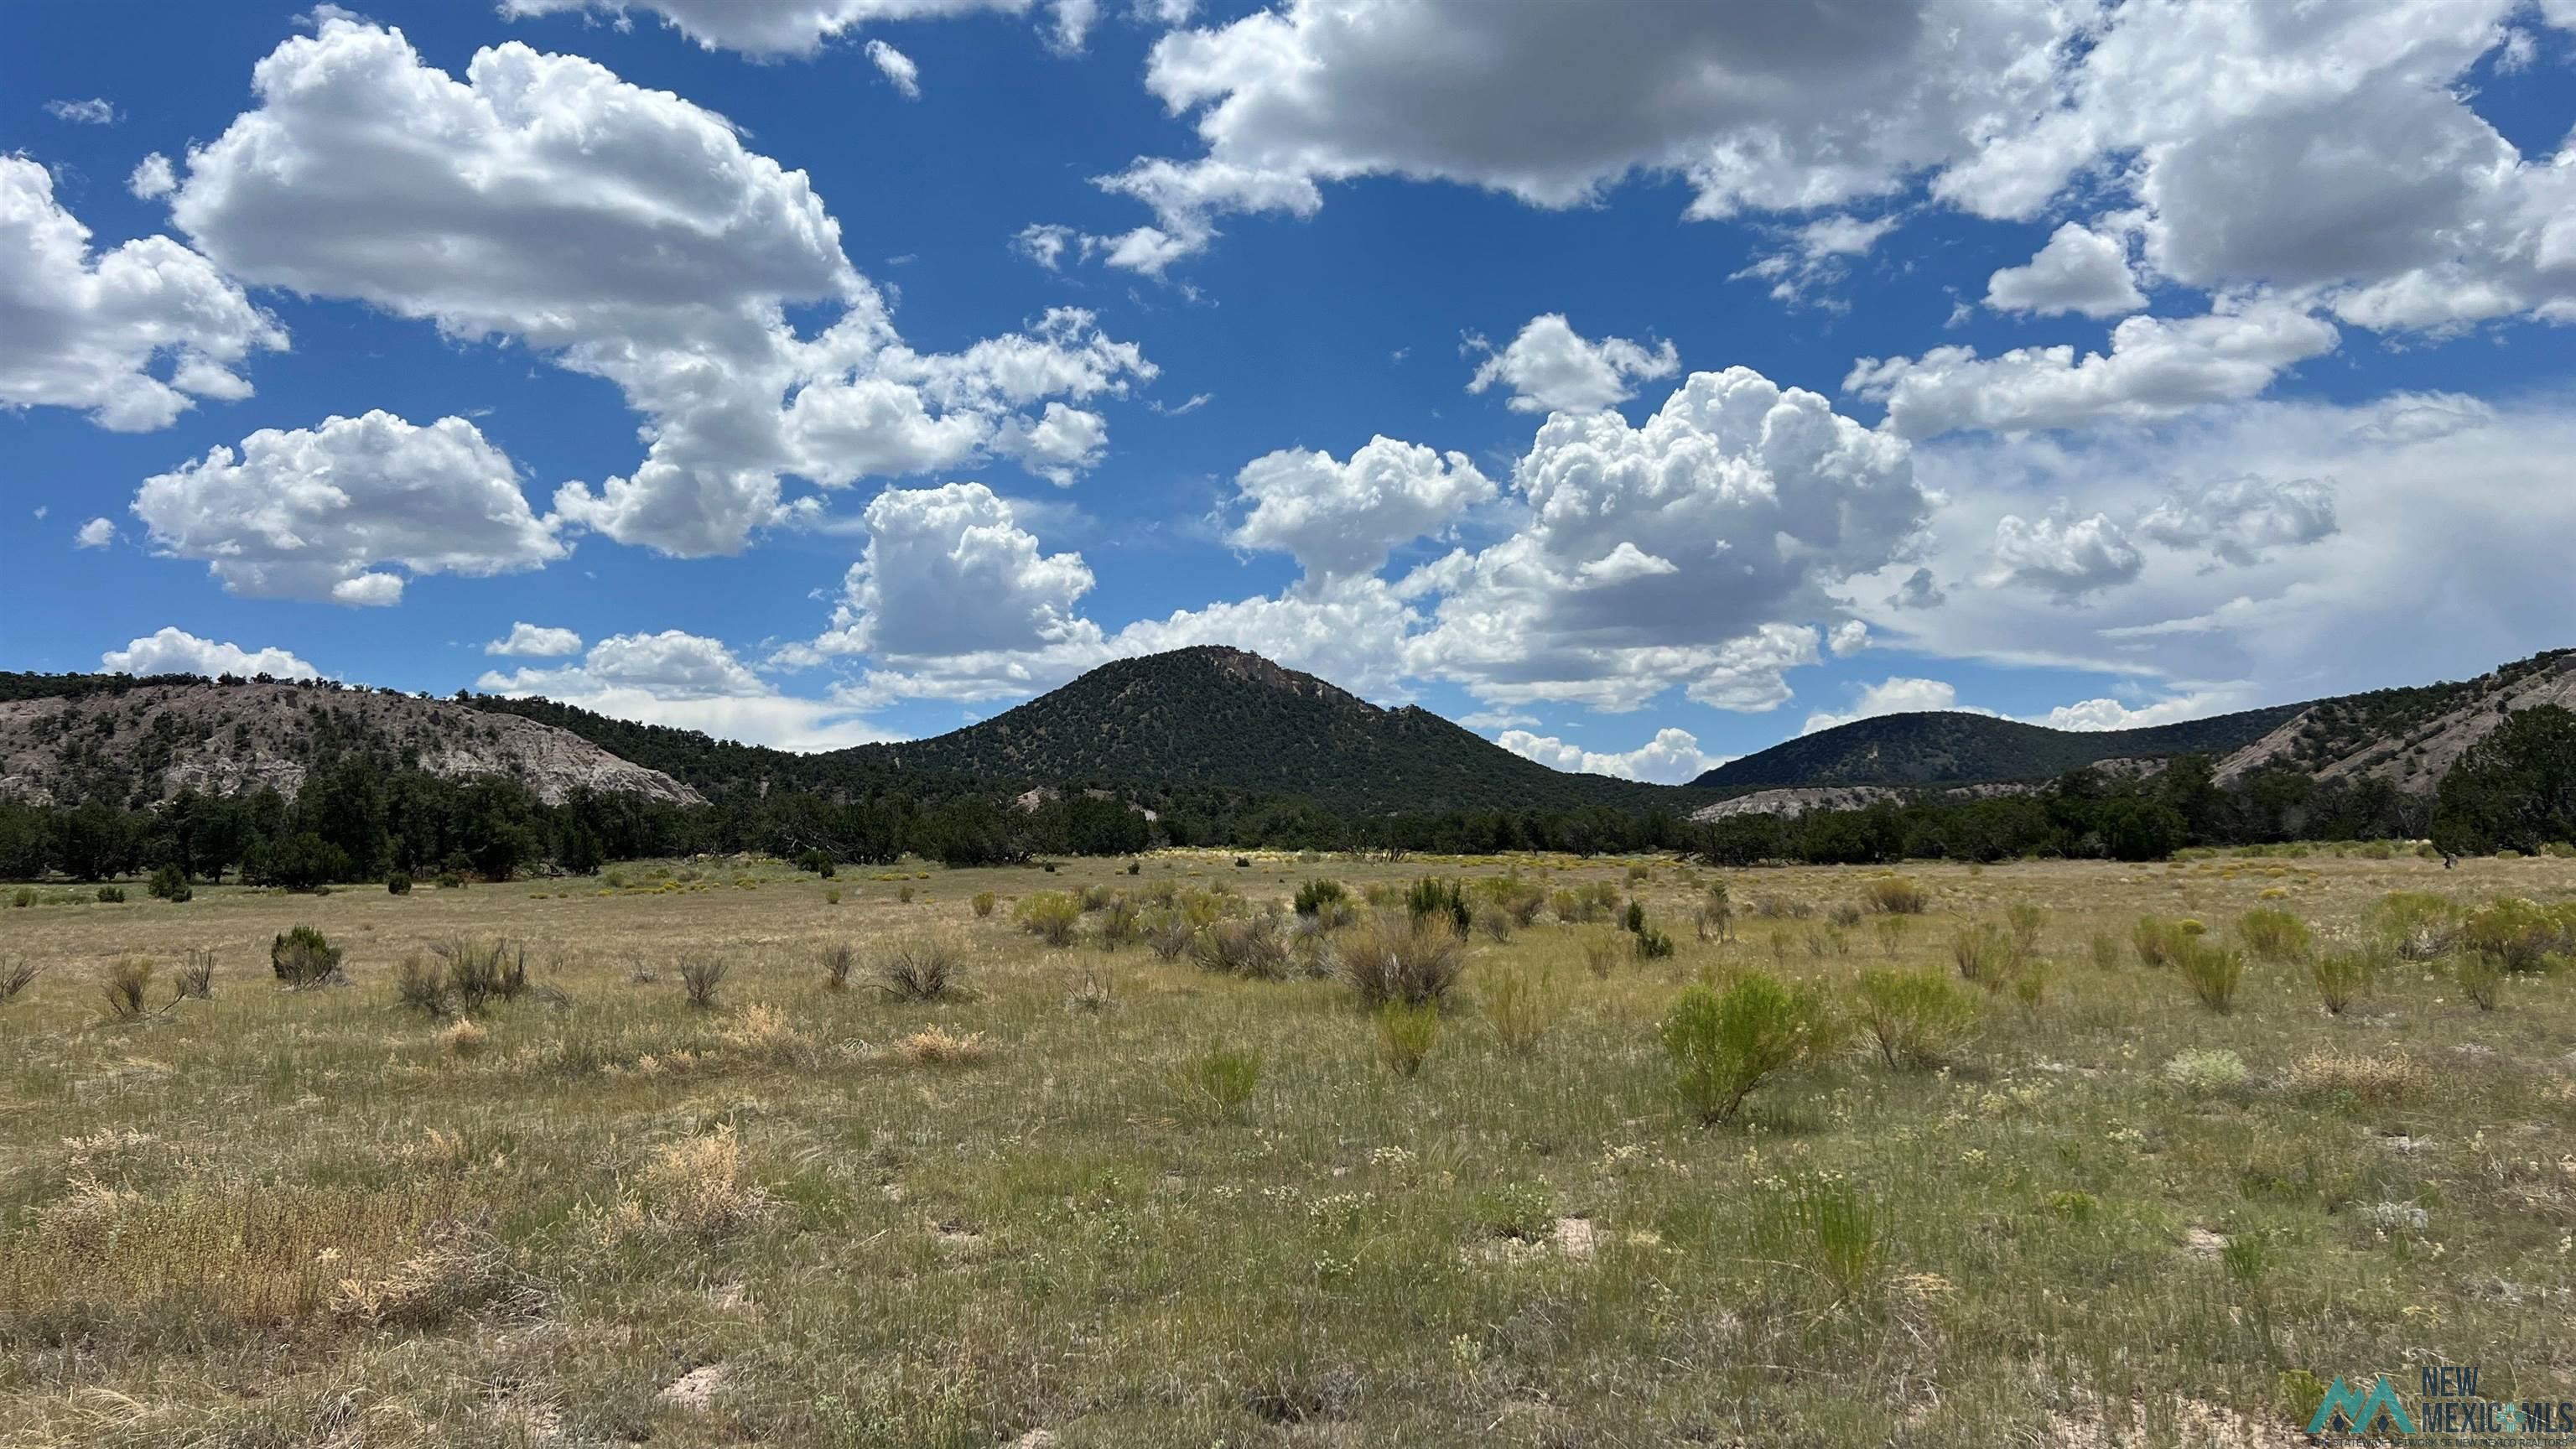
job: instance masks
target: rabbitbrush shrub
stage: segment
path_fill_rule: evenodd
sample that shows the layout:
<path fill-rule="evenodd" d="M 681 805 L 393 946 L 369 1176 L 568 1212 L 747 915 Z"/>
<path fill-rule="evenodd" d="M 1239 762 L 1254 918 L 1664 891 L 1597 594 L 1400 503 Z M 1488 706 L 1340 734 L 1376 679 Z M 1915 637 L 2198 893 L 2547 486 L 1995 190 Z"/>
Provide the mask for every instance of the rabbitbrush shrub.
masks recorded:
<path fill-rule="evenodd" d="M 1023 928 L 1050 946 L 1065 947 L 1073 943 L 1082 912 L 1080 900 L 1070 893 L 1049 891 L 1033 894 L 1020 901 L 1015 913 Z"/>
<path fill-rule="evenodd" d="M 1886 914 L 1907 915 L 1921 914 L 1929 908 L 1929 893 L 1917 883 L 1907 878 L 1891 876 L 1872 880 L 1864 884 L 1860 892 L 1862 904 L 1872 910 Z"/>
<path fill-rule="evenodd" d="M 2246 948 L 2258 959 L 2271 962 L 2286 962 L 2303 956 L 2311 949 L 2313 934 L 2304 921 L 2286 911 L 2275 908 L 2259 907 L 2242 913 L 2236 923 L 2236 933 Z"/>
<path fill-rule="evenodd" d="M 1976 1024 L 1979 1009 L 1974 998 L 1932 972 L 1873 970 L 1861 973 L 1853 990 L 1853 1015 L 1872 1041 L 1890 1068 L 1929 1068 L 1946 1064 Z"/>
<path fill-rule="evenodd" d="M 1661 1022 L 1661 1036 L 1686 1103 L 1703 1123 L 1720 1124 L 1733 1120 L 1752 1093 L 1775 1076 L 1830 1053 L 1836 1033 L 1832 1016 L 1820 998 L 1809 989 L 1790 989 L 1768 973 L 1748 969 L 1722 994 L 1702 985 L 1686 989 Z"/>

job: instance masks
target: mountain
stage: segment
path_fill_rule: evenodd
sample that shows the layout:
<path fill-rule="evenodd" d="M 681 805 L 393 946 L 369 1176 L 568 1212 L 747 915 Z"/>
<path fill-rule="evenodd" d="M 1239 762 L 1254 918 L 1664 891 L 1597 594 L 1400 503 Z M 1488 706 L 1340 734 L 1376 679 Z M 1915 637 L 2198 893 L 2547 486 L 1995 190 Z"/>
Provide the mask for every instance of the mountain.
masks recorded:
<path fill-rule="evenodd" d="M 2429 792 L 2469 746 L 2493 730 L 2511 712 L 2543 704 L 2576 710 L 2576 649 L 2545 652 L 2466 681 L 2385 690 L 2315 701 L 2267 734 L 2228 755 L 2217 765 L 2217 780 L 2227 784 L 2262 768 L 2292 768 L 2329 782 L 2381 777 L 2413 792 Z"/>
<path fill-rule="evenodd" d="M 2088 765 L 2144 764 L 2187 754 L 2212 756 L 2220 783 L 2232 782 L 2262 768 L 2288 768 L 2328 781 L 2383 776 L 2410 790 L 2429 791 L 2465 749 L 2494 727 L 2505 710 L 2547 703 L 2576 708 L 2576 649 L 2538 654 L 2469 680 L 2372 691 L 2257 709 L 2165 726 L 2104 732 L 2064 731 L 1988 716 L 1956 712 L 1897 714 L 1854 721 L 1739 758 L 1697 777 L 1695 787 L 1728 790 L 1897 788 L 2039 781 Z"/>
<path fill-rule="evenodd" d="M 2159 759 L 2185 754 L 2225 755 L 2257 742 L 2308 707 L 2292 703 L 2167 726 L 2111 731 L 2067 731 L 1959 711 L 1895 714 L 1859 720 L 1789 741 L 1718 766 L 1691 783 L 1704 788 L 1751 789 L 1786 787 L 1924 786 L 2046 779 L 2104 761 Z"/>
<path fill-rule="evenodd" d="M 1355 811 L 1670 805 L 1678 797 L 1667 787 L 1558 771 L 1524 758 L 1420 707 L 1379 708 L 1320 679 L 1238 649 L 1203 646 L 1108 663 L 1045 695 L 980 723 L 929 740 L 848 751 L 889 760 L 901 773 L 928 772 L 1005 785 L 1096 786 L 1122 790 L 1212 787 L 1249 793 L 1292 795 Z"/>
<path fill-rule="evenodd" d="M 630 763 L 576 733 L 532 720 L 482 713 L 445 701 L 325 683 L 219 681 L 188 676 L 157 677 L 0 675 L 0 798 L 42 804 L 98 797 L 130 806 L 151 803 L 190 789 L 214 795 L 248 794 L 269 786 L 292 798 L 315 762 L 350 751 L 408 763 L 443 778 L 515 776 L 550 805 L 584 789 L 678 804 L 703 804 L 703 796 L 666 774 Z"/>
<path fill-rule="evenodd" d="M 524 715 L 583 734 L 628 759 L 663 770 L 711 795 L 784 789 L 848 793 L 1097 788 L 1133 795 L 1202 788 L 1237 795 L 1295 796 L 1359 813 L 1464 809 L 1684 807 L 1706 797 L 1671 787 L 1558 771 L 1524 758 L 1420 707 L 1380 708 L 1318 678 L 1235 648 L 1202 646 L 1111 662 L 988 720 L 924 740 L 803 755 L 715 741 L 694 732 L 631 724 L 542 700 L 470 699 L 479 708 Z"/>

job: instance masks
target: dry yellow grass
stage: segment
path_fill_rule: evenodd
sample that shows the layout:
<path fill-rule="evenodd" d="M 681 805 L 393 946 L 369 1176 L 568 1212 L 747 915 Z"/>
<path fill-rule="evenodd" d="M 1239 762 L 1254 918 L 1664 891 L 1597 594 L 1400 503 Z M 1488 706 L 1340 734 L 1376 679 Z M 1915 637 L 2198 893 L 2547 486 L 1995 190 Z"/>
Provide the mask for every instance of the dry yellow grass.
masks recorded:
<path fill-rule="evenodd" d="M 2283 1384 L 2434 1362 L 2477 1363 L 2522 1397 L 2562 1396 L 2576 1364 L 2555 1300 L 2576 1219 L 2575 979 L 2518 978 L 2501 1014 L 2480 1013 L 2439 960 L 2396 964 L 2337 1018 L 2295 964 L 2253 961 L 2226 1016 L 2126 949 L 2139 916 L 2227 924 L 2269 903 L 2328 933 L 2359 928 L 2389 890 L 2558 901 L 2576 893 L 2576 862 L 2331 858 L 1906 867 L 1932 919 L 1833 949 L 1833 921 L 1882 873 L 1527 856 L 1385 862 L 1174 852 L 1060 870 L 846 872 L 828 884 L 764 860 L 620 865 L 614 878 L 298 898 L 202 887 L 192 903 L 69 904 L 0 912 L 7 951 L 46 968 L 0 1015 L 0 1446 L 35 1446 L 892 1445 L 992 1449 L 1044 1429 L 1058 1446 L 1776 1443 L 1951 1449 L 2042 1443 L 2101 1404 L 2196 1404 L 2267 1433 L 2306 1421 Z M 1317 877 L 1368 888 L 1511 873 L 1551 895 L 1602 882 L 1676 939 L 1674 958 L 1639 961 L 1616 924 L 1534 921 L 1469 943 L 1455 1005 L 1418 1077 L 1380 1062 L 1376 1027 L 1334 979 L 1245 980 L 1099 940 L 1098 911 L 1058 950 L 1016 928 L 1012 906 L 1039 891 L 1160 893 L 1245 919 Z M 2023 905 L 2047 908 L 2030 949 L 2057 968 L 2036 998 L 1972 990 L 1980 1024 L 1947 1070 L 1894 1070 L 1860 1048 L 1763 1090 L 1736 1128 L 1701 1130 L 1681 1107 L 1654 1028 L 1684 987 L 1757 968 L 1843 995 L 1863 970 L 1952 973 L 1948 942 Z M 396 963 L 459 936 L 526 942 L 538 989 L 444 1024 L 395 1006 Z M 824 988 L 823 952 L 933 936 L 958 943 L 975 995 L 935 1003 Z M 1812 1181 L 1851 1182 L 1885 1227 L 1846 1288 L 1761 1228 Z M 119 1025 L 98 1019 L 100 973 L 129 955 L 171 962 L 214 948 L 214 993 Z M 303 921 L 345 948 L 348 985 L 284 993 L 264 968 L 269 937 Z M 1175 1087 L 1185 1065 L 1223 1053 L 1258 1063 L 1257 1089 L 1215 1112 Z M 2177 1092 L 2162 1073 L 2183 1052 L 2235 1053 L 2246 1077 L 2226 1092 Z M 1584 1223 L 1593 1252 L 1491 1253 L 1505 1226 Z M 2259 1296 L 2192 1244 L 2263 1243 Z M 685 1004 L 678 963 L 729 962 L 714 1010 Z M 1690 927 L 1722 881 L 1742 939 Z M 662 1397 L 695 1374 L 722 1392 Z"/>

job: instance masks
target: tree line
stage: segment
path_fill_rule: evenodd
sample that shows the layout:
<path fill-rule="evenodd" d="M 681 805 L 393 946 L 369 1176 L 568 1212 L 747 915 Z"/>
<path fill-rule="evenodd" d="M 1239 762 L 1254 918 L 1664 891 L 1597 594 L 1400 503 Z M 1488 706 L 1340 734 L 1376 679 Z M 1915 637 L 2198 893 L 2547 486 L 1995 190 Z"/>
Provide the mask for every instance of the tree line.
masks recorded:
<path fill-rule="evenodd" d="M 2518 712 L 2464 754 L 2433 796 L 2409 793 L 2380 778 L 2325 782 L 2293 769 L 2267 770 L 2221 786 L 2206 756 L 2183 756 L 2144 778 L 2079 768 L 2036 790 L 1918 795 L 1853 809 L 1695 821 L 1670 810 L 1602 807 L 1352 814 L 1305 799 L 1196 787 L 1117 796 L 1105 791 L 1046 792 L 1034 801 L 977 788 L 732 791 L 701 807 L 584 790 L 549 805 L 516 778 L 445 779 L 369 752 L 349 752 L 315 766 L 292 799 L 271 788 L 232 798 L 190 792 L 138 809 L 102 797 L 69 804 L 0 803 L 0 878 L 105 880 L 173 867 L 192 880 L 291 887 L 453 872 L 497 881 L 537 867 L 586 874 L 610 860 L 740 851 L 878 865 L 912 854 L 954 866 L 1002 864 L 1049 855 L 1123 855 L 1162 845 L 1373 853 L 1682 852 L 1720 865 L 1889 863 L 1909 859 L 1995 861 L 2019 856 L 2159 860 L 2184 847 L 2424 837 L 2453 852 L 2536 851 L 2576 839 L 2576 714 L 2543 705 Z"/>

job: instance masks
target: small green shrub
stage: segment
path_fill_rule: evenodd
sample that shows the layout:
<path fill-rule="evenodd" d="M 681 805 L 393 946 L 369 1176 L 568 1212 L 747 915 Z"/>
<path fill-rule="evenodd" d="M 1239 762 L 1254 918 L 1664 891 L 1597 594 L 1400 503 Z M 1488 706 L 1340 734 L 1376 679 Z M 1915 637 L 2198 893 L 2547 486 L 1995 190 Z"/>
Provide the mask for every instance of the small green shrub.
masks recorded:
<path fill-rule="evenodd" d="M 1923 914 L 1929 907 L 1930 893 L 1917 883 L 1905 877 L 1889 876 L 1866 881 L 1860 892 L 1862 904 L 1871 910 L 1885 914 L 1902 915 Z"/>
<path fill-rule="evenodd" d="M 430 950 L 444 962 L 448 988 L 460 1011 L 469 1016 L 479 1014 L 494 1002 L 514 1001 L 529 988 L 525 947 L 500 938 L 487 942 L 458 936 L 432 945 Z"/>
<path fill-rule="evenodd" d="M 96 900 L 101 903 L 121 904 L 125 902 L 126 896 L 122 887 L 113 885 L 100 885 L 96 891 Z"/>
<path fill-rule="evenodd" d="M 2381 961 L 2377 953 L 2367 948 L 2340 948 L 2313 953 L 2308 963 L 2310 977 L 2317 989 L 2322 1003 L 2330 1015 L 2341 1015 L 2355 999 L 2369 990 Z"/>
<path fill-rule="evenodd" d="M 1347 888 L 1338 880 L 1316 879 L 1301 884 L 1294 896 L 1294 910 L 1299 916 L 1315 917 L 1327 907 L 1341 904 L 1348 896 Z"/>
<path fill-rule="evenodd" d="M 1529 1055 L 1563 1016 L 1564 998 L 1551 973 L 1543 967 L 1507 966 L 1478 971 L 1480 1005 L 1503 1051 L 1516 1056 Z"/>
<path fill-rule="evenodd" d="M 2259 906 L 2242 913 L 2236 921 L 2236 935 L 2255 958 L 2270 962 L 2285 962 L 2299 959 L 2313 947 L 2313 933 L 2306 922 L 2284 910 Z"/>
<path fill-rule="evenodd" d="M 838 886 L 827 888 L 824 894 L 824 898 L 827 906 L 837 906 L 843 901 L 843 892 Z"/>
<path fill-rule="evenodd" d="M 1953 961 L 1960 979 L 1985 986 L 1990 991 L 2000 989 L 2009 979 L 2009 968 L 2015 954 L 2013 942 L 2002 927 L 1992 922 L 1977 922 L 1959 927 L 1952 935 L 1950 946 Z"/>
<path fill-rule="evenodd" d="M 1626 903 L 1622 918 L 1622 924 L 1625 930 L 1633 935 L 1641 933 L 1646 929 L 1647 919 L 1645 910 L 1641 902 L 1632 899 Z"/>
<path fill-rule="evenodd" d="M 343 951 L 330 945 L 326 937 L 314 927 L 299 924 L 274 938 L 270 955 L 275 977 L 291 987 L 302 988 L 339 978 Z"/>
<path fill-rule="evenodd" d="M 2231 1010 L 2234 997 L 2244 973 L 2244 957 L 2239 951 L 2215 945 L 2196 936 L 2177 939 L 2173 960 L 2174 966 L 2201 1005 L 2213 1012 L 2223 1014 Z"/>
<path fill-rule="evenodd" d="M 1676 947 L 1668 933 L 1647 925 L 1638 929 L 1633 936 L 1633 949 L 1638 960 L 1645 961 L 1668 959 L 1675 955 Z"/>
<path fill-rule="evenodd" d="M 1751 1094 L 1777 1075 L 1830 1052 L 1836 1032 L 1830 1012 L 1810 989 L 1793 990 L 1765 972 L 1746 971 L 1722 994 L 1701 985 L 1687 989 L 1662 1021 L 1661 1036 L 1686 1103 L 1703 1123 L 1718 1124 L 1733 1120 Z"/>
<path fill-rule="evenodd" d="M 2466 913 L 2459 924 L 2458 941 L 2470 951 L 2497 956 L 2500 969 L 2511 973 L 2540 970 L 2546 957 L 2576 949 L 2576 904 L 2545 907 L 2525 898 L 2499 897 Z"/>
<path fill-rule="evenodd" d="M 2181 935 L 2174 923 L 2143 915 L 2136 921 L 2131 934 L 2132 946 L 2141 964 L 2150 968 L 2163 968 L 2172 964 L 2176 943 Z"/>
<path fill-rule="evenodd" d="M 993 914 L 997 904 L 997 896 L 992 890 L 977 892 L 970 900 L 970 907 L 974 915 L 979 919 L 988 918 Z"/>
<path fill-rule="evenodd" d="M 146 889 L 151 897 L 175 903 L 185 902 L 193 898 L 193 890 L 185 872 L 176 863 L 165 863 L 154 870 Z"/>
<path fill-rule="evenodd" d="M 403 1006 L 418 1010 L 432 1019 L 444 1019 L 451 1011 L 443 962 L 414 955 L 407 955 L 396 964 L 394 979 L 398 1000 Z"/>
<path fill-rule="evenodd" d="M 2482 1011 L 2491 1012 L 2497 1008 L 2509 970 L 2506 956 L 2488 950 L 2475 949 L 2462 952 L 2453 958 L 2452 972 L 2455 983 Z"/>
<path fill-rule="evenodd" d="M 1109 903 L 1100 913 L 1098 940 L 1102 950 L 1114 950 L 1137 941 L 1141 932 L 1141 915 L 1139 907 L 1122 893 Z"/>
<path fill-rule="evenodd" d="M 2247 1066 L 2241 1057 L 2232 1050 L 2193 1048 L 2178 1053 L 2166 1063 L 2162 1073 L 2168 1082 L 2188 1092 L 2205 1095 L 2224 1093 L 2242 1086 L 2248 1075 Z"/>
<path fill-rule="evenodd" d="M 1066 947 L 1073 943 L 1082 912 L 1078 898 L 1066 892 L 1049 891 L 1036 893 L 1022 899 L 1018 905 L 1015 914 L 1022 927 L 1051 947 Z"/>
<path fill-rule="evenodd" d="M 1892 1068 L 1930 1068 L 1948 1063 L 1977 1023 L 1978 1009 L 1974 998 L 1933 972 L 1863 971 L 1854 987 L 1854 1017 L 1876 1046 L 1885 1064 Z"/>
<path fill-rule="evenodd" d="M 2090 936 L 2088 942 L 2088 953 L 2092 964 L 2097 970 L 2106 971 L 2116 970 L 2121 963 L 2121 947 L 2116 937 L 2112 933 L 2096 931 Z"/>
<path fill-rule="evenodd" d="M 1444 1002 L 1465 968 L 1461 940 L 1437 917 L 1401 918 L 1390 915 L 1377 916 L 1363 923 L 1341 947 L 1341 970 L 1364 1007 L 1374 1010 L 1389 1004 L 1422 1005 Z"/>
<path fill-rule="evenodd" d="M 412 876 L 406 872 L 396 871 L 388 875 L 385 882 L 388 893 L 394 895 L 407 895 L 411 893 L 414 883 Z"/>
<path fill-rule="evenodd" d="M 2044 907 L 2025 902 L 2008 906 L 2005 913 L 2013 954 L 2024 957 L 2032 955 L 2038 950 L 2050 914 Z"/>
<path fill-rule="evenodd" d="M 1464 938 L 1472 927 L 1472 911 L 1457 880 L 1424 877 L 1416 880 L 1406 891 L 1405 902 L 1408 914 L 1417 921 L 1439 918 L 1459 937 Z"/>
<path fill-rule="evenodd" d="M 1433 1003 L 1408 1004 L 1400 1001 L 1390 1001 L 1376 1009 L 1375 1017 L 1382 1057 L 1399 1076 L 1410 1078 L 1418 1075 L 1438 1039 L 1442 1023 L 1440 1009 Z"/>
<path fill-rule="evenodd" d="M 1555 1194 L 1545 1182 L 1519 1181 L 1478 1191 L 1469 1209 L 1476 1224 L 1486 1236 L 1532 1242 L 1547 1240 L 1554 1234 L 1559 1211 Z"/>

